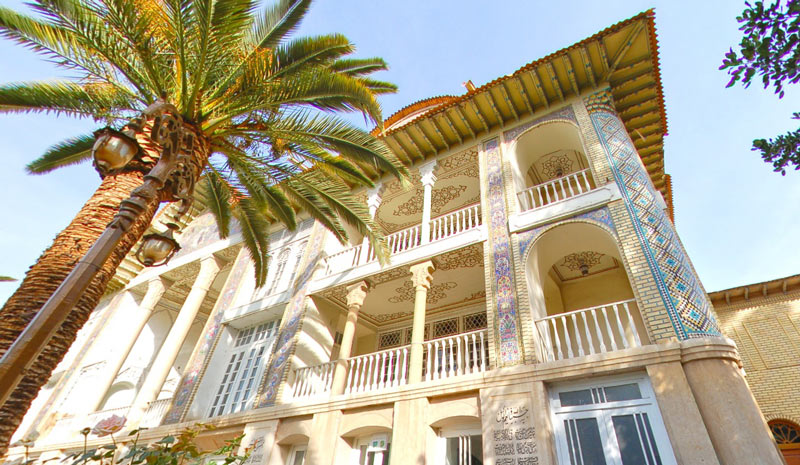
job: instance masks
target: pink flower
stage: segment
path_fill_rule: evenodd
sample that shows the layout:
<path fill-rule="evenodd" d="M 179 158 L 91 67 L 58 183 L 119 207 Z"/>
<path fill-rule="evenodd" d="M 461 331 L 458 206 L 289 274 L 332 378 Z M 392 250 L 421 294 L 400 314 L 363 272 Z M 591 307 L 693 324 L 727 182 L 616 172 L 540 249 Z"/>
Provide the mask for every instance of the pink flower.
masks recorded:
<path fill-rule="evenodd" d="M 100 437 L 106 436 L 110 434 L 114 434 L 122 429 L 127 421 L 125 417 L 114 415 L 98 422 L 92 429 L 92 433 Z"/>

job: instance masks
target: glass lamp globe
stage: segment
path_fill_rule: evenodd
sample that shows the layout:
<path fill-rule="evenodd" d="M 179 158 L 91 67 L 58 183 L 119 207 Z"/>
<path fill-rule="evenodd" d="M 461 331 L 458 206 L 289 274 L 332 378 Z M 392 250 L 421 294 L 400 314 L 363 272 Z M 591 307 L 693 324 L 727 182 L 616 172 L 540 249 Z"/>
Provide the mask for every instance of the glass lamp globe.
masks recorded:
<path fill-rule="evenodd" d="M 136 254 L 137 260 L 143 265 L 147 267 L 165 265 L 181 247 L 174 238 L 172 233 L 180 228 L 172 222 L 167 225 L 168 230 L 163 233 L 153 233 L 145 235 L 142 239 L 142 242 Z"/>
<path fill-rule="evenodd" d="M 92 154 L 95 165 L 104 173 L 120 169 L 127 165 L 139 151 L 139 147 L 135 139 L 121 132 L 108 128 L 104 128 L 95 133 L 96 140 L 92 150 Z"/>

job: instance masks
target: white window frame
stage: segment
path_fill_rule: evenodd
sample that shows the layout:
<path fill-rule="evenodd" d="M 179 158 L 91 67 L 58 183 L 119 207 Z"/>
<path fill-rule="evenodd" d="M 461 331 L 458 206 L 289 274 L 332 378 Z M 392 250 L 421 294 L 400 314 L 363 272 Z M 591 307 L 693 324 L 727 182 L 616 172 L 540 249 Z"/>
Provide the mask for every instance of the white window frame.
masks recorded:
<path fill-rule="evenodd" d="M 213 393 L 208 418 L 239 412 L 251 408 L 266 365 L 269 359 L 280 325 L 280 319 L 274 319 L 245 327 L 237 331 L 226 354 L 224 367 L 222 371 L 222 378 Z M 263 327 L 263 333 L 259 332 Z"/>
<path fill-rule="evenodd" d="M 664 425 L 656 399 L 648 378 L 646 374 L 637 374 L 614 377 L 603 378 L 558 384 L 549 389 L 550 399 L 551 418 L 555 435 L 558 463 L 564 465 L 571 465 L 567 436 L 563 421 L 593 418 L 597 420 L 607 465 L 622 465 L 619 447 L 612 421 L 612 416 L 646 414 L 653 434 L 653 440 L 656 444 L 662 465 L 677 465 L 669 438 Z M 642 398 L 633 400 L 594 403 L 589 405 L 571 406 L 562 407 L 559 393 L 572 391 L 616 386 L 637 383 Z"/>
<path fill-rule="evenodd" d="M 362 450 L 362 445 L 364 448 L 363 452 L 368 455 L 365 459 L 365 465 L 382 465 L 385 455 L 390 455 L 391 451 L 390 447 L 391 443 L 391 433 L 381 433 L 367 437 L 362 437 L 355 440 L 351 455 L 351 465 L 360 465 Z M 375 438 L 382 436 L 386 436 L 386 446 L 384 449 L 374 448 L 371 444 Z M 366 461 L 370 452 L 374 452 L 375 454 L 371 463 Z"/>
<path fill-rule="evenodd" d="M 290 453 L 288 457 L 287 465 L 294 465 L 297 458 L 297 454 L 302 451 L 303 457 L 299 465 L 304 465 L 306 461 L 307 455 L 307 444 L 303 444 L 301 445 L 296 445 L 292 447 Z"/>
<path fill-rule="evenodd" d="M 447 439 L 455 438 L 463 436 L 471 437 L 476 435 L 481 437 L 482 443 L 483 441 L 481 425 L 472 427 L 458 427 L 442 428 L 439 430 L 437 442 L 438 443 L 437 452 L 437 458 L 435 463 L 445 464 L 447 449 Z M 484 459 L 483 452 L 482 450 L 480 456 L 482 462 Z"/>

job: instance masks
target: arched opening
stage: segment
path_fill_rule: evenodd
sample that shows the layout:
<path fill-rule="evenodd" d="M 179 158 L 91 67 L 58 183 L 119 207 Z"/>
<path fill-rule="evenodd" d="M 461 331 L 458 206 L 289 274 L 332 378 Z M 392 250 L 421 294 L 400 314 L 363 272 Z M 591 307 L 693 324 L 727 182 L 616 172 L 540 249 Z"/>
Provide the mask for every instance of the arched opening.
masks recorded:
<path fill-rule="evenodd" d="M 778 446 L 786 461 L 787 465 L 800 465 L 800 426 L 792 422 L 785 420 L 773 420 L 767 423 Z"/>
<path fill-rule="evenodd" d="M 573 222 L 557 226 L 545 232 L 533 245 L 526 262 L 526 274 L 532 313 L 541 343 L 542 354 L 546 360 L 556 360 L 628 348 L 650 343 L 635 301 L 629 278 L 622 262 L 616 240 L 599 226 L 582 222 Z"/>
<path fill-rule="evenodd" d="M 511 165 L 516 190 L 521 211 L 526 211 L 564 200 L 589 191 L 596 187 L 583 146 L 578 128 L 572 124 L 565 122 L 554 122 L 541 125 L 525 133 L 517 140 Z"/>
<path fill-rule="evenodd" d="M 104 400 L 101 404 L 100 411 L 131 406 L 135 393 L 134 385 L 129 382 L 119 382 L 112 385 L 109 389 Z"/>

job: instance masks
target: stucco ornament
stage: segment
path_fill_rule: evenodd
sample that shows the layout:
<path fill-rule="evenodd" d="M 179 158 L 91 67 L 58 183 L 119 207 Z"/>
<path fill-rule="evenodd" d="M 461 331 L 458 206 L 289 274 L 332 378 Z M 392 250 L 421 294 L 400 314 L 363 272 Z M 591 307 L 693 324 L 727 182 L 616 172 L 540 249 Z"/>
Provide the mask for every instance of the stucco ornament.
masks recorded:
<path fill-rule="evenodd" d="M 92 428 L 91 432 L 99 437 L 103 437 L 120 431 L 124 426 L 127 420 L 124 416 L 113 415 L 100 421 Z"/>

